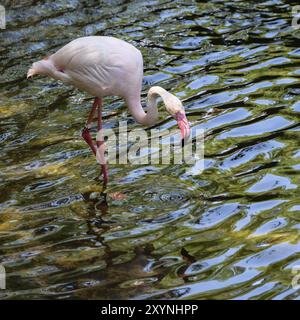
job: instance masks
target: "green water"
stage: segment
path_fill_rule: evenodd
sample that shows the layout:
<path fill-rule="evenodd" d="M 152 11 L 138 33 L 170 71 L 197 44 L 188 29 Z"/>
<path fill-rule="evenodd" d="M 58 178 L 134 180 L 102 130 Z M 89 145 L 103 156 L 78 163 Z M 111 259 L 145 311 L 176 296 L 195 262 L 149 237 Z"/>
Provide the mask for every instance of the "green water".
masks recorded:
<path fill-rule="evenodd" d="M 0 263 L 5 266 L 7 275 L 6 290 L 0 290 L 0 299 L 148 299 L 299 299 L 299 289 L 292 287 L 293 267 L 300 265 L 299 214 L 300 127 L 299 123 L 300 31 L 292 28 L 292 5 L 298 5 L 297 1 L 186 1 L 41 1 L 25 0 L 6 5 L 7 28 L 0 33 Z M 186 165 L 111 165 L 109 186 L 106 199 L 100 194 L 99 167 L 80 134 L 92 104 L 92 97 L 48 78 L 37 77 L 30 81 L 26 80 L 26 73 L 31 63 L 52 53 L 71 40 L 84 35 L 109 35 L 121 38 L 138 47 L 144 55 L 145 73 L 142 99 L 152 84 L 162 86 L 182 99 L 192 128 L 205 128 L 205 169 L 200 175 L 186 176 Z M 113 97 L 104 100 L 104 119 L 106 128 L 115 128 L 120 120 L 132 119 L 123 101 Z M 161 109 L 161 121 L 157 126 L 177 127 L 175 122 Z M 138 124 L 131 120 L 128 129 L 139 128 Z"/>

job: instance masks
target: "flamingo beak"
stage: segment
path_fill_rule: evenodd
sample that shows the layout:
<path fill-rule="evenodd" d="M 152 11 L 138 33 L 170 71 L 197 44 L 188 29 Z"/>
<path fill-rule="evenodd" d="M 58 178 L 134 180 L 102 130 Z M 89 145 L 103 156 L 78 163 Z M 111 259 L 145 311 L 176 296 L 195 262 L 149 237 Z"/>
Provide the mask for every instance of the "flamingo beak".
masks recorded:
<path fill-rule="evenodd" d="M 190 126 L 185 114 L 182 112 L 178 111 L 174 116 L 176 120 L 181 133 L 181 138 L 183 143 L 190 135 Z"/>
<path fill-rule="evenodd" d="M 35 69 L 31 68 L 30 68 L 27 73 L 27 79 L 32 78 L 36 73 L 37 75 L 37 71 Z"/>

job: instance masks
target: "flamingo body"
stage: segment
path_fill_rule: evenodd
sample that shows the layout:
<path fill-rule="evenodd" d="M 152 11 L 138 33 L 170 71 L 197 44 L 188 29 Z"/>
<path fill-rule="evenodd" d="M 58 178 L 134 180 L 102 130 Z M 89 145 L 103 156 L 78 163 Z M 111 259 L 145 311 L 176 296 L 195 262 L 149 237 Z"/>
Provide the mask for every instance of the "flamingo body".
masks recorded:
<path fill-rule="evenodd" d="M 108 180 L 108 173 L 107 164 L 98 160 L 103 158 L 105 146 L 104 141 L 98 141 L 95 146 L 89 132 L 90 125 L 93 120 L 97 109 L 98 109 L 98 131 L 102 130 L 102 97 L 113 95 L 124 98 L 133 117 L 140 123 L 147 126 L 155 124 L 158 119 L 157 98 L 161 97 L 165 105 L 167 110 L 176 120 L 181 132 L 181 136 L 183 140 L 190 135 L 190 127 L 185 115 L 185 112 L 180 100 L 175 96 L 164 89 L 157 86 L 151 87 L 148 93 L 148 109 L 146 114 L 142 107 L 140 98 L 142 85 L 143 71 L 143 58 L 141 52 L 136 48 L 130 44 L 124 41 L 113 37 L 99 36 L 90 36 L 76 39 L 67 44 L 55 53 L 42 60 L 33 63 L 27 74 L 27 78 L 31 77 L 36 74 L 46 75 L 55 79 L 71 85 L 96 97 L 85 127 L 82 132 L 82 136 L 92 150 L 101 166 L 104 179 L 105 186 Z"/>
<path fill-rule="evenodd" d="M 122 40 L 116 38 L 103 36 L 92 36 L 75 39 L 49 57 L 48 61 L 52 61 L 57 69 L 63 72 L 63 81 L 72 85 L 94 96 L 103 97 L 113 95 L 119 96 L 124 98 L 130 95 L 140 94 L 142 84 L 143 72 L 143 60 L 141 52 L 136 48 L 130 44 Z"/>

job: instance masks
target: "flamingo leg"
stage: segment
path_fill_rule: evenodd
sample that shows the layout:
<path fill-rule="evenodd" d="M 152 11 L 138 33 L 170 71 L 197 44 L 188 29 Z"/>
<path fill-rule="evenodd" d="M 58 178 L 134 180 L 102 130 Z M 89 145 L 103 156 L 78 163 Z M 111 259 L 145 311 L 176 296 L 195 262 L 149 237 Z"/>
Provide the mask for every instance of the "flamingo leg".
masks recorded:
<path fill-rule="evenodd" d="M 92 108 L 89 114 L 88 119 L 85 126 L 82 131 L 82 136 L 83 138 L 90 147 L 95 156 L 96 154 L 96 148 L 94 144 L 91 136 L 89 130 L 91 124 L 94 118 L 94 115 L 100 100 L 99 98 L 95 98 Z"/>
<path fill-rule="evenodd" d="M 96 157 L 98 156 L 99 159 L 104 159 L 100 162 L 103 178 L 103 186 L 106 187 L 108 183 L 108 167 L 107 163 L 105 163 L 104 153 L 105 151 L 105 144 L 103 138 L 100 138 L 102 139 L 96 141 L 97 147 L 97 153 Z M 100 99 L 97 100 L 98 109 L 97 128 L 99 132 L 102 128 L 102 100 Z M 99 156 L 98 154 L 99 152 Z"/>

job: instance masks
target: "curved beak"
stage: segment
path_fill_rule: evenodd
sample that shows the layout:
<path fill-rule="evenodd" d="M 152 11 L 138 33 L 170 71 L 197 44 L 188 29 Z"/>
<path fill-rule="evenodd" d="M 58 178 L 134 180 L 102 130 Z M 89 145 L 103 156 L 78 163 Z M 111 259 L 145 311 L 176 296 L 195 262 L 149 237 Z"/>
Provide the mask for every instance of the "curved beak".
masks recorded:
<path fill-rule="evenodd" d="M 30 68 L 27 73 L 27 79 L 32 78 L 36 73 L 37 75 L 37 71 L 35 69 L 31 68 Z"/>
<path fill-rule="evenodd" d="M 189 123 L 187 119 L 185 114 L 182 112 L 178 111 L 175 115 L 175 118 L 176 120 L 181 133 L 181 137 L 182 141 L 185 141 L 190 135 L 190 128 Z"/>

